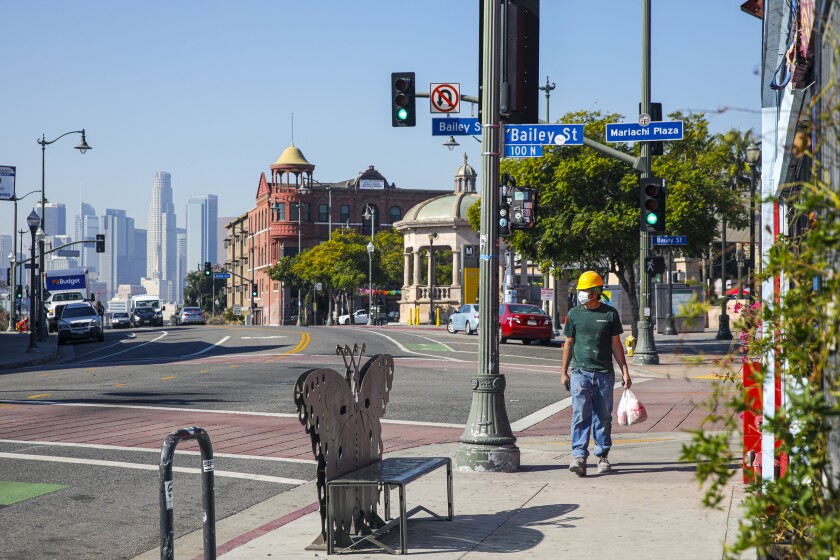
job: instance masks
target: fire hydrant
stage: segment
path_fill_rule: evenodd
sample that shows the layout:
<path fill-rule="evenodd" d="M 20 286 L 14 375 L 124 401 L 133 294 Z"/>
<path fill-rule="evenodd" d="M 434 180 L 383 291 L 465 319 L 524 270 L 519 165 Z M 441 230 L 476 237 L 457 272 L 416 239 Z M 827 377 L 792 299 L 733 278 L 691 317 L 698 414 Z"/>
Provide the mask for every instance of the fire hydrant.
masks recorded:
<path fill-rule="evenodd" d="M 628 356 L 633 356 L 635 350 L 636 344 L 636 340 L 633 335 L 629 335 L 625 340 L 625 344 L 627 348 L 627 352 Z"/>

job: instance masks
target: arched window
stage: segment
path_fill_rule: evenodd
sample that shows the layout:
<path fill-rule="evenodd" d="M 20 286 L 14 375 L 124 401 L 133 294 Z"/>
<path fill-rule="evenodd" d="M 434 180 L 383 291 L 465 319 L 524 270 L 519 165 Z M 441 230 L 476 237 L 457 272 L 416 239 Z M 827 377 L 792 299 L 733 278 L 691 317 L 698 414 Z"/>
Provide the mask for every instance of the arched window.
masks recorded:
<path fill-rule="evenodd" d="M 390 209 L 390 223 L 392 224 L 398 221 L 402 218 L 402 212 L 399 206 L 392 206 Z"/>

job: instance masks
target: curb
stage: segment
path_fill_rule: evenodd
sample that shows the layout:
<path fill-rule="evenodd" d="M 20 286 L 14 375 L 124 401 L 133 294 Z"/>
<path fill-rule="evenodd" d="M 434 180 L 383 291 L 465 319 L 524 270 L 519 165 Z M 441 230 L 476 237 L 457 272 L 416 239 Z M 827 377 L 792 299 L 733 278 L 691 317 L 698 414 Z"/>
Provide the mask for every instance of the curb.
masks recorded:
<path fill-rule="evenodd" d="M 40 356 L 30 360 L 22 360 L 15 362 L 0 363 L 0 371 L 38 365 L 50 362 L 56 359 L 58 355 L 58 347 L 54 346 L 52 350 L 49 354 Z"/>

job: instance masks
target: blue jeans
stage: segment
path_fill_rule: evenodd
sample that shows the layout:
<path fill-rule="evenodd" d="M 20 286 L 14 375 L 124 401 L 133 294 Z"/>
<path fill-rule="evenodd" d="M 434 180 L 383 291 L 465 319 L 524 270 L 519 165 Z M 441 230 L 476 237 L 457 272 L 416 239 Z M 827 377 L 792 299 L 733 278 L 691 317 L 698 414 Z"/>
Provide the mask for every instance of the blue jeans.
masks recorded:
<path fill-rule="evenodd" d="M 588 446 L 591 432 L 596 445 L 595 456 L 601 456 L 607 453 L 612 445 L 611 430 L 613 403 L 613 387 L 615 383 L 615 373 L 592 372 L 579 369 L 573 369 L 570 376 L 571 380 L 570 386 L 571 390 L 573 412 L 571 430 L 572 453 L 575 458 L 588 458 Z"/>

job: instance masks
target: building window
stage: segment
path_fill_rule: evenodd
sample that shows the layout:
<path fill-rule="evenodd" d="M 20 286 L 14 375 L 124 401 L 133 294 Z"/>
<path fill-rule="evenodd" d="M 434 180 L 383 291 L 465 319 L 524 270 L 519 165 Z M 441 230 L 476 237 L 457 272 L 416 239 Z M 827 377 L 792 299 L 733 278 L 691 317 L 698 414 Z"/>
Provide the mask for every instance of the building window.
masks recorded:
<path fill-rule="evenodd" d="M 304 203 L 303 206 L 303 214 L 302 221 L 308 222 L 312 222 L 311 215 L 311 204 L 309 203 Z"/>
<path fill-rule="evenodd" d="M 318 204 L 318 221 L 323 223 L 329 221 L 329 209 L 328 204 Z"/>
<path fill-rule="evenodd" d="M 289 221 L 298 221 L 299 210 L 299 206 L 298 203 L 291 203 L 290 206 L 290 216 Z"/>
<path fill-rule="evenodd" d="M 285 221 L 286 217 L 286 207 L 285 203 L 278 203 L 275 217 L 275 221 Z"/>
<path fill-rule="evenodd" d="M 340 207 L 340 220 L 343 224 L 349 222 L 350 216 L 350 206 L 347 204 L 342 204 Z"/>
<path fill-rule="evenodd" d="M 398 221 L 402 218 L 402 214 L 401 209 L 397 206 L 392 206 L 390 210 L 390 223 L 392 224 Z"/>

